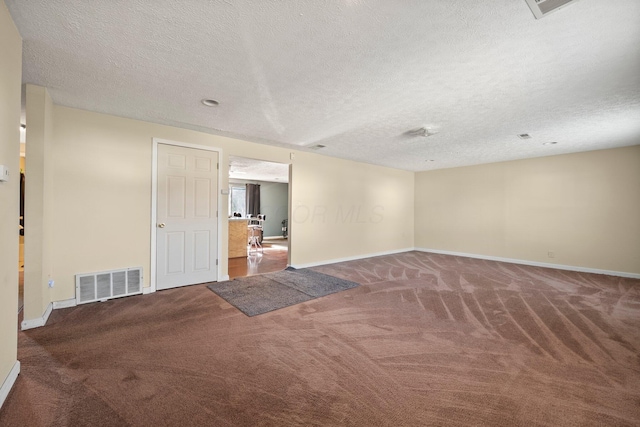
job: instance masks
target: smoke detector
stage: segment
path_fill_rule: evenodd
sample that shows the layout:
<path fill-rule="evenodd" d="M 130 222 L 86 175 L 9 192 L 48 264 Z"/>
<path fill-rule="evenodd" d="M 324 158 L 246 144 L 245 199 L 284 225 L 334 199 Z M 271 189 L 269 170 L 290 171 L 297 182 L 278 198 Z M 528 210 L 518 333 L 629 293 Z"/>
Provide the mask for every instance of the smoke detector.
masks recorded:
<path fill-rule="evenodd" d="M 534 15 L 536 19 L 540 19 L 550 13 L 558 10 L 579 0 L 525 0 Z"/>

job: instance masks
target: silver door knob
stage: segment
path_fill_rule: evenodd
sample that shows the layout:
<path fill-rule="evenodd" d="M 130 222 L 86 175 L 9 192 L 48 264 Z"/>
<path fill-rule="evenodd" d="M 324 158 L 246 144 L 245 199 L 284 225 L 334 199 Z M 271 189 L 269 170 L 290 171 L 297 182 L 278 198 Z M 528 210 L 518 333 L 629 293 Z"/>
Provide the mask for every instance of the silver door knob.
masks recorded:
<path fill-rule="evenodd" d="M 158 226 L 158 228 L 163 228 L 165 227 L 165 223 L 160 223 L 156 226 Z"/>

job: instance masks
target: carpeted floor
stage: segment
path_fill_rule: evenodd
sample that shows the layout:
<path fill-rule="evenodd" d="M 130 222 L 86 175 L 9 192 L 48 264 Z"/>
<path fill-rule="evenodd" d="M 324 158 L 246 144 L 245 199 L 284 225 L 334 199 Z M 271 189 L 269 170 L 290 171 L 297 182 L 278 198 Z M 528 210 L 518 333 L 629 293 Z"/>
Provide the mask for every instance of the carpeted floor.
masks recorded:
<path fill-rule="evenodd" d="M 421 425 L 556 426 L 640 426 L 640 280 L 553 270 L 448 256 L 412 252 L 320 267 L 313 269 L 362 284 L 358 287 L 255 317 L 247 317 L 202 285 L 53 311 L 46 327 L 19 333 L 19 357 L 23 371 L 0 413 L 1 426 L 293 426 L 417 426 Z"/>

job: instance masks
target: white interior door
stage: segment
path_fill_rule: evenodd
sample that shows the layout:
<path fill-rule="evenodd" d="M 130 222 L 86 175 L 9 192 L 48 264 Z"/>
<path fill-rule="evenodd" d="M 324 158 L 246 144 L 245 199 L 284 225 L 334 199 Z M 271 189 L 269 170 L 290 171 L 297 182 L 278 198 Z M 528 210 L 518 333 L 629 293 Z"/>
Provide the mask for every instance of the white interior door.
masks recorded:
<path fill-rule="evenodd" d="M 157 290 L 213 281 L 217 281 L 217 187 L 218 152 L 202 150 L 158 143 L 157 160 L 156 283 Z"/>

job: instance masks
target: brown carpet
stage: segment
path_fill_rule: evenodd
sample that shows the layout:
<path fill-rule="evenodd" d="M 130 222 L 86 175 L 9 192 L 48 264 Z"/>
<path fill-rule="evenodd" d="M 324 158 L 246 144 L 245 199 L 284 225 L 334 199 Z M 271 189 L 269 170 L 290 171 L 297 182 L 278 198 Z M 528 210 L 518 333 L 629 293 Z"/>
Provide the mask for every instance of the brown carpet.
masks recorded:
<path fill-rule="evenodd" d="M 439 255 L 412 252 L 314 268 L 318 271 L 363 284 L 359 287 L 255 317 L 247 317 L 202 285 L 53 311 L 48 326 L 19 334 L 19 357 L 23 371 L 0 413 L 1 426 L 290 426 L 418 426 L 423 425 L 556 426 L 640 426 L 640 280 L 562 271 Z"/>

